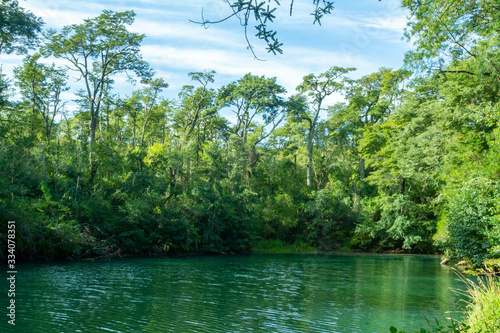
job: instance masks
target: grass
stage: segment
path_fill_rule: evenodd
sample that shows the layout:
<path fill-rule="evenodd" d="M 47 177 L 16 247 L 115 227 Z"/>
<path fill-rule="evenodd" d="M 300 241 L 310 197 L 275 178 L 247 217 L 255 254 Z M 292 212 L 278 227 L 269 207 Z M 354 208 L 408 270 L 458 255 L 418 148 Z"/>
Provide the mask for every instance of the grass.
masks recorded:
<path fill-rule="evenodd" d="M 292 244 L 290 244 L 281 240 L 260 240 L 255 243 L 252 249 L 253 252 L 274 253 L 315 253 L 318 251 L 312 245 L 302 241 L 297 241 Z"/>
<path fill-rule="evenodd" d="M 500 332 L 500 282 L 498 278 L 491 274 L 484 277 L 479 277 L 476 283 L 468 278 L 464 280 L 467 284 L 467 290 L 466 292 L 470 298 L 466 310 L 466 321 L 470 328 L 469 332 L 475 333 L 480 332 L 484 333 L 491 332 Z"/>

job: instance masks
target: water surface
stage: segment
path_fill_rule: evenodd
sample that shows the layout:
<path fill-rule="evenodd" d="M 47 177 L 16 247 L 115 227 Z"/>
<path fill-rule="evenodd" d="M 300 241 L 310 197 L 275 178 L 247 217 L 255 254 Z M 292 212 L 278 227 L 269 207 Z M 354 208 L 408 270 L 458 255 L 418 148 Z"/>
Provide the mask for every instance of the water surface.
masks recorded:
<path fill-rule="evenodd" d="M 390 325 L 415 330 L 428 326 L 425 317 L 432 321 L 436 318 L 442 322 L 446 312 L 459 310 L 458 297 L 452 289 L 464 287 L 449 267 L 439 265 L 439 257 L 427 256 L 346 254 L 320 254 L 296 255 L 257 254 L 242 256 L 219 256 L 172 258 L 143 258 L 93 262 L 73 262 L 42 264 L 27 264 L 19 266 L 16 289 L 16 332 L 343 332 L 389 332 Z M 1 332 L 9 331 L 5 317 L 0 326 Z M 460 318 L 460 313 L 454 313 L 454 317 Z"/>

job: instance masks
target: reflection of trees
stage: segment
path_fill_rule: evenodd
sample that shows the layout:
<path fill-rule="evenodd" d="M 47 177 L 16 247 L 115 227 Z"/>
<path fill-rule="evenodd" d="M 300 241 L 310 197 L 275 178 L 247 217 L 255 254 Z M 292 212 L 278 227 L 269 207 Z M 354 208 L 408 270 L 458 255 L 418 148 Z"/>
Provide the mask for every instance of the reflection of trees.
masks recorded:
<path fill-rule="evenodd" d="M 454 292 L 450 288 L 459 286 L 452 270 L 438 265 L 435 257 L 356 255 L 257 255 L 253 256 L 234 256 L 123 260 L 110 262 L 74 263 L 51 266 L 31 266 L 25 269 L 19 283 L 23 290 L 18 297 L 19 304 L 24 304 L 19 309 L 19 329 L 26 332 L 51 331 L 85 332 L 102 329 L 128 332 L 205 331 L 247 331 L 254 330 L 275 332 L 277 328 L 288 328 L 304 332 L 333 331 L 386 330 L 391 325 L 402 327 L 404 311 L 406 328 L 418 329 L 426 324 L 421 312 L 430 319 L 443 317 L 445 311 L 453 309 Z"/>

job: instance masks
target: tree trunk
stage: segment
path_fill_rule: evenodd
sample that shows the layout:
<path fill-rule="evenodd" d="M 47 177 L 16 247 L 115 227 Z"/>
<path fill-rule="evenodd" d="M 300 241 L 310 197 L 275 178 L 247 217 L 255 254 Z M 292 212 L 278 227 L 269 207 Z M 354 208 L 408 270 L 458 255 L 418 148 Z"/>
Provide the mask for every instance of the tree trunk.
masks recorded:
<path fill-rule="evenodd" d="M 312 165 L 313 161 L 312 156 L 313 150 L 312 139 L 308 144 L 308 148 L 307 155 L 308 159 L 307 170 L 307 186 L 309 187 L 311 186 L 312 172 Z"/>
<path fill-rule="evenodd" d="M 92 186 L 97 171 L 97 167 L 94 156 L 94 152 L 96 136 L 95 135 L 98 121 L 97 120 L 97 114 L 91 110 L 91 136 L 90 140 L 89 159 L 89 172 L 90 176 L 89 178 L 89 182 Z"/>
<path fill-rule="evenodd" d="M 141 138 L 140 144 L 143 145 L 145 134 L 146 128 L 148 121 L 150 111 L 146 109 L 144 122 L 143 123 Z"/>

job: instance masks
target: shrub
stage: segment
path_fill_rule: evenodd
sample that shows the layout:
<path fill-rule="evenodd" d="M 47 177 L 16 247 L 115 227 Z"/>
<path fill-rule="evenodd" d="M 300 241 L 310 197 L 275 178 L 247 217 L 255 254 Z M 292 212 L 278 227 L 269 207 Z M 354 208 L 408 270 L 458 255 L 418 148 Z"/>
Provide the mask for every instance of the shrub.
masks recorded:
<path fill-rule="evenodd" d="M 493 254 L 494 250 L 498 245 L 498 220 L 494 214 L 495 205 L 500 199 L 499 185 L 484 183 L 472 183 L 467 185 L 462 188 L 451 191 L 449 195 L 448 210 L 445 220 L 447 236 L 447 240 L 446 245 L 453 255 L 460 259 L 464 259 L 474 268 L 481 267 L 484 261 Z"/>
<path fill-rule="evenodd" d="M 307 239 L 314 243 L 322 250 L 331 250 L 338 249 L 346 245 L 346 241 L 350 239 L 354 230 L 356 215 L 352 208 L 352 202 L 341 182 L 340 181 L 329 182 L 325 188 L 312 193 L 311 199 L 305 206 L 305 211 L 308 216 L 308 221 L 307 225 L 308 229 Z"/>
<path fill-rule="evenodd" d="M 431 237 L 435 230 L 436 221 L 427 204 L 415 202 L 411 197 L 405 194 L 394 194 L 390 196 L 383 196 L 370 200 L 365 200 L 364 205 L 364 211 L 365 219 L 356 225 L 356 240 L 360 243 L 360 247 L 368 248 L 373 247 L 379 250 L 385 250 L 402 249 L 406 251 L 420 253 L 432 253 L 434 249 L 431 242 Z"/>

